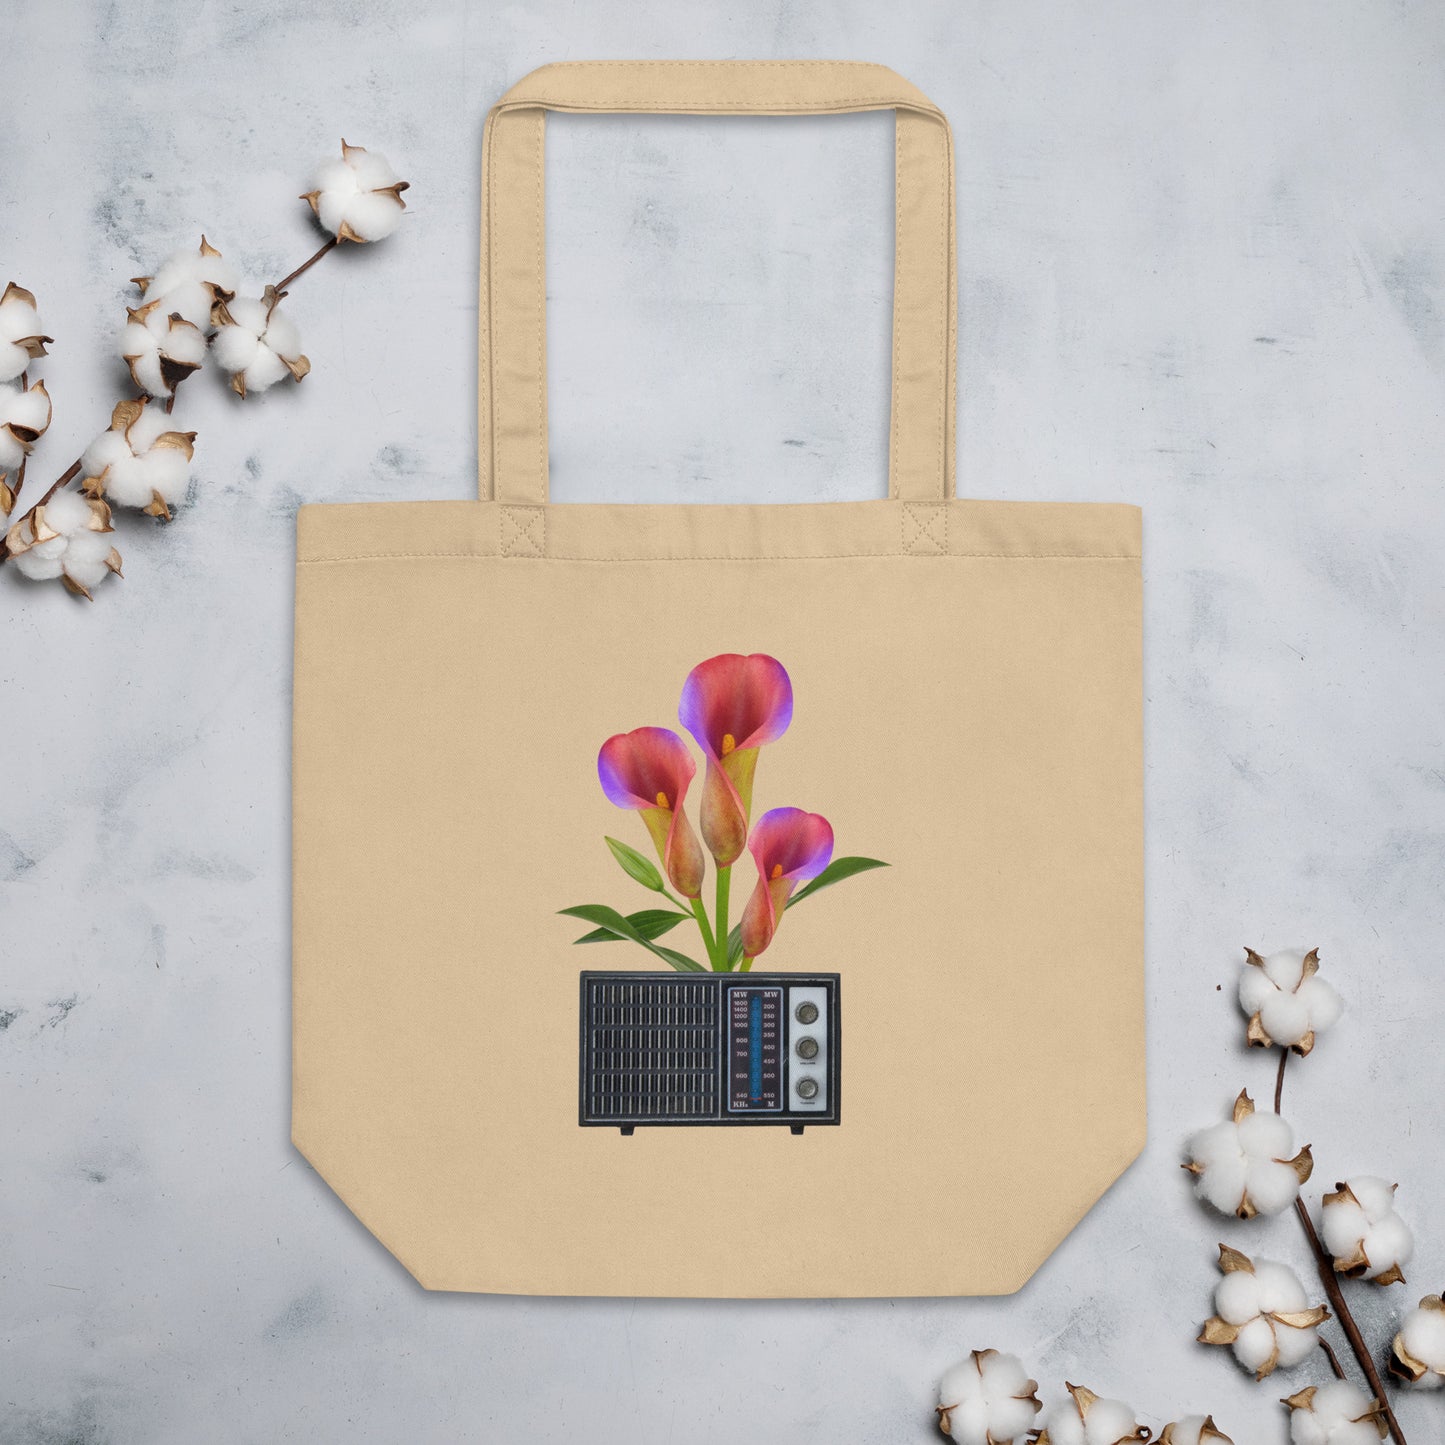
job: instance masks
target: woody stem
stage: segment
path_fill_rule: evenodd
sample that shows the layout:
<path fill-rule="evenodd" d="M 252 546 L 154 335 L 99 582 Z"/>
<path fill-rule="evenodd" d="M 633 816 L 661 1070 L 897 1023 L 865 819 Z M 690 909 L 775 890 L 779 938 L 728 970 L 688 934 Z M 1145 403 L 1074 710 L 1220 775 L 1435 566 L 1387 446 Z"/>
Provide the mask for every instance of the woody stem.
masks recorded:
<path fill-rule="evenodd" d="M 279 293 L 285 291 L 288 285 L 297 279 L 338 245 L 338 238 L 333 236 L 309 258 L 280 281 L 274 289 Z"/>
<path fill-rule="evenodd" d="M 1325 1354 L 1336 1379 L 1342 1380 L 1346 1378 L 1345 1373 L 1333 1348 L 1323 1337 L 1319 1337 L 1318 1341 L 1320 1348 Z"/>
<path fill-rule="evenodd" d="M 1298 1196 L 1295 1201 L 1295 1210 L 1315 1262 L 1318 1274 L 1339 1324 L 1347 1339 L 1358 1364 L 1379 1404 L 1390 1435 L 1397 1445 L 1407 1445 L 1407 1441 L 1389 1403 L 1384 1386 L 1370 1351 L 1365 1343 L 1340 1286 L 1330 1255 L 1323 1247 L 1304 1199 Z M 1276 1113 L 1281 1095 L 1288 1050 L 1282 1048 L 1276 1093 Z"/>

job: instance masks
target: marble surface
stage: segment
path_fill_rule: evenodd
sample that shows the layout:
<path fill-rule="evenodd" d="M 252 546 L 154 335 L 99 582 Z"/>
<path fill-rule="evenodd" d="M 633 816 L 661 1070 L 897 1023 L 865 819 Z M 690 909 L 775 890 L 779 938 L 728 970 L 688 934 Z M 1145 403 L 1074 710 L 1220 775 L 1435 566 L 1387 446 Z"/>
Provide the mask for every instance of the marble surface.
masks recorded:
<path fill-rule="evenodd" d="M 0 571 L 0 1442 L 6 1445 L 309 1441 L 891 1442 L 928 1439 L 936 1377 L 971 1347 L 1017 1350 L 1056 1396 L 1064 1377 L 1132 1399 L 1151 1423 L 1209 1408 L 1240 1443 L 1285 1439 L 1278 1379 L 1260 1387 L 1191 1338 L 1207 1309 L 1217 1240 L 1303 1264 L 1291 1220 L 1240 1226 L 1201 1213 L 1177 1167 L 1182 1136 L 1219 1115 L 1242 1084 L 1266 1095 L 1271 1061 L 1245 1052 L 1230 993 L 1242 944 L 1318 943 L 1349 1013 L 1293 1078 L 1288 1103 L 1328 1185 L 1348 1171 L 1394 1177 L 1420 1242 L 1407 1289 L 1354 1292 L 1368 1336 L 1383 1345 L 1400 1305 L 1445 1282 L 1441 939 L 1445 812 L 1441 455 L 1445 453 L 1445 12 L 1428 0 L 1065 4 L 1043 0 L 736 0 L 731 4 L 348 0 L 336 5 L 56 1 L 8 7 L 0 196 L 0 271 L 37 291 L 58 344 L 44 370 L 57 412 L 35 475 L 55 475 L 103 423 L 121 380 L 105 355 L 129 278 L 203 230 L 257 282 L 278 277 L 316 244 L 297 191 L 338 135 L 385 150 L 414 185 L 402 234 L 373 251 L 329 258 L 293 295 L 314 374 L 243 408 L 206 375 L 190 383 L 179 415 L 200 433 L 193 500 L 170 529 L 125 524 L 126 577 L 88 606 Z M 734 1304 L 427 1296 L 365 1232 L 288 1144 L 288 740 L 292 527 L 298 501 L 471 495 L 479 144 L 484 109 L 511 81 L 545 60 L 622 56 L 839 56 L 890 62 L 943 105 L 958 133 L 961 492 L 985 497 L 1126 500 L 1146 506 L 1150 1149 L 1027 1287 L 1013 1299 Z M 883 491 L 891 209 L 888 119 L 801 122 L 559 121 L 550 137 L 553 440 L 559 497 L 826 498 Z M 1440 1397 L 1398 1406 L 1413 1445 L 1445 1437 Z M 995 1178 L 979 1160 L 980 1189 L 1049 1190 L 1049 1160 L 1031 1178 Z"/>

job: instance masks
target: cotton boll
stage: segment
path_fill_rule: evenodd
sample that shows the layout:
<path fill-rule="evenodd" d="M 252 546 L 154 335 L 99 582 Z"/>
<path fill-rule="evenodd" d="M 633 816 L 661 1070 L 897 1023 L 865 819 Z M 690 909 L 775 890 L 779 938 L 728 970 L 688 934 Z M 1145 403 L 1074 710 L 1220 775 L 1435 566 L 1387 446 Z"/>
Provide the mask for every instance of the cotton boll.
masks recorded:
<path fill-rule="evenodd" d="M 289 375 L 299 382 L 310 370 L 309 360 L 301 353 L 299 330 L 279 308 L 279 295 L 269 286 L 263 299 L 237 298 L 217 310 L 221 323 L 212 344 L 213 353 L 221 366 L 231 374 L 231 387 L 241 396 L 263 391 Z"/>
<path fill-rule="evenodd" d="M 0 477 L 14 471 L 29 453 L 34 443 L 48 428 L 51 418 L 51 403 L 42 381 L 38 381 L 25 390 L 15 383 L 0 383 Z"/>
<path fill-rule="evenodd" d="M 157 301 L 164 315 L 176 313 L 203 332 L 211 327 L 213 306 L 234 296 L 239 281 L 234 270 L 202 236 L 198 251 L 179 251 L 168 257 L 153 277 L 134 278 L 148 301 Z"/>
<path fill-rule="evenodd" d="M 1080 1386 L 1065 1384 L 1071 1400 L 1054 1408 L 1049 1414 L 1044 1428 L 1037 1437 L 1037 1445 L 1122 1445 L 1126 1442 L 1148 1440 L 1150 1431 L 1137 1423 L 1133 1410 L 1121 1401 L 1097 1397 L 1092 1391 Z"/>
<path fill-rule="evenodd" d="M 1219 1430 L 1211 1416 L 1191 1415 L 1166 1425 L 1159 1436 L 1159 1445 L 1234 1445 L 1229 1437 Z"/>
<path fill-rule="evenodd" d="M 1376 1176 L 1358 1176 L 1337 1184 L 1336 1192 L 1325 1195 L 1321 1215 L 1321 1236 L 1339 1272 L 1384 1284 L 1404 1281 L 1402 1269 L 1413 1253 L 1413 1234 L 1394 1208 L 1395 1185 Z"/>
<path fill-rule="evenodd" d="M 940 1383 L 938 1413 L 940 1428 L 960 1445 L 1007 1445 L 1030 1431 L 1035 1415 L 1041 1406 L 1036 1394 L 1037 1387 L 1017 1358 L 994 1350 L 974 1351 L 968 1358 L 952 1368 Z"/>
<path fill-rule="evenodd" d="M 63 489 L 29 512 L 9 529 L 5 539 L 10 558 L 21 573 L 34 581 L 60 578 L 71 592 L 91 598 L 91 589 L 113 573 L 120 574 L 121 556 L 110 544 L 110 510 L 105 502 Z"/>
<path fill-rule="evenodd" d="M 1291 1411 L 1290 1430 L 1292 1445 L 1376 1445 L 1384 1435 L 1378 1404 L 1348 1381 L 1335 1380 L 1318 1387 L 1308 1387 L 1285 1400 Z"/>
<path fill-rule="evenodd" d="M 128 308 L 129 321 L 121 332 L 119 350 L 137 387 L 149 396 L 170 397 L 180 382 L 203 364 L 205 353 L 205 337 L 202 330 L 176 313 L 166 314 L 160 310 L 161 302 L 157 301 L 140 308 Z"/>
<path fill-rule="evenodd" d="M 1254 1260 L 1227 1246 L 1221 1245 L 1219 1263 L 1224 1275 L 1215 1289 L 1215 1314 L 1203 1326 L 1199 1338 L 1202 1343 L 1231 1347 L 1239 1363 L 1262 1380 L 1280 1366 L 1288 1368 L 1304 1361 L 1318 1345 L 1317 1325 L 1328 1316 L 1323 1306 L 1311 1306 L 1303 1284 L 1291 1268 L 1270 1260 Z"/>
<path fill-rule="evenodd" d="M 405 205 L 400 193 L 410 186 L 398 178 L 384 157 L 342 141 L 342 160 L 325 162 L 316 172 L 312 190 L 304 194 L 321 226 L 342 241 L 373 242 L 387 237 L 398 227 Z"/>
<path fill-rule="evenodd" d="M 139 507 L 148 513 L 169 520 L 171 505 L 182 499 L 187 487 L 195 433 L 169 430 L 161 410 L 148 410 L 146 398 L 118 403 L 113 412 L 110 430 L 95 438 L 82 457 L 83 488 L 93 496 L 106 496 L 120 505 Z"/>
<path fill-rule="evenodd" d="M 1393 1343 L 1389 1369 L 1393 1375 L 1427 1391 L 1445 1386 L 1445 1299 L 1440 1296 L 1427 1296 L 1420 1301 L 1419 1306 L 1406 1314 Z"/>
<path fill-rule="evenodd" d="M 1308 1147 L 1289 1157 L 1294 1135 L 1286 1122 L 1271 1112 L 1257 1113 L 1246 1091 L 1236 1099 L 1232 1120 L 1198 1131 L 1187 1143 L 1190 1161 L 1183 1166 L 1196 1177 L 1199 1196 L 1220 1211 L 1248 1219 L 1258 1213 L 1274 1214 L 1290 1206 L 1313 1168 Z"/>
<path fill-rule="evenodd" d="M 1288 1047 L 1305 1056 L 1313 1048 L 1317 1035 L 1335 1024 L 1341 1011 L 1341 1001 L 1333 988 L 1317 976 L 1319 950 L 1287 949 L 1265 956 L 1246 948 L 1246 963 L 1240 975 L 1238 994 L 1241 1007 L 1249 1019 L 1247 1038 L 1251 1045 Z"/>
<path fill-rule="evenodd" d="M 20 377 L 32 361 L 46 354 L 46 344 L 54 339 L 44 334 L 33 294 L 11 281 L 0 296 L 0 381 L 10 381 Z"/>

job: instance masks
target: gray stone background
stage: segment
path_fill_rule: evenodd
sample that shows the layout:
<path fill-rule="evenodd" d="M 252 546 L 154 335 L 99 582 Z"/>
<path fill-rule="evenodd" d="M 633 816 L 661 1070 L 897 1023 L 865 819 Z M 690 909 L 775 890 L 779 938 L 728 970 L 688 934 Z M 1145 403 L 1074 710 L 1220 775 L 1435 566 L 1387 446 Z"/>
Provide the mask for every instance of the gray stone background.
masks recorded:
<path fill-rule="evenodd" d="M 1017 1350 L 1056 1398 L 1065 1377 L 1132 1400 L 1156 1427 L 1179 1411 L 1211 1409 L 1240 1444 L 1285 1439 L 1280 1397 L 1312 1372 L 1260 1386 L 1191 1338 L 1208 1310 L 1217 1240 L 1305 1265 L 1291 1219 L 1240 1227 L 1197 1209 L 1177 1168 L 1181 1139 L 1246 1085 L 1266 1095 L 1272 1062 L 1244 1052 L 1231 994 L 1241 944 L 1318 943 L 1349 1012 L 1293 1080 L 1286 1111 L 1316 1148 L 1320 1184 L 1362 1170 L 1394 1177 L 1420 1243 L 1407 1288 L 1355 1294 L 1367 1333 L 1383 1347 L 1399 1307 L 1445 1282 L 1441 940 L 1445 810 L 1441 459 L 1445 340 L 1445 10 L 1433 2 L 988 0 L 573 3 L 358 0 L 332 5 L 11 0 L 0 33 L 0 273 L 36 290 L 57 343 L 44 369 L 57 416 L 32 473 L 42 486 L 103 426 L 124 377 L 108 354 L 129 278 L 204 231 L 259 287 L 317 244 L 297 192 L 339 135 L 385 151 L 414 185 L 403 231 L 379 248 L 328 258 L 292 295 L 314 374 L 243 406 L 207 374 L 188 382 L 177 417 L 200 432 L 192 501 L 169 529 L 132 518 L 119 538 L 127 573 L 89 606 L 0 569 L 0 1440 L 6 1445 L 307 1441 L 886 1442 L 928 1439 L 936 1377 L 973 1346 Z M 750 1304 L 427 1296 L 366 1233 L 288 1145 L 288 730 L 293 513 L 299 500 L 463 498 L 473 490 L 478 164 L 483 113 L 511 82 L 546 60 L 632 56 L 831 56 L 889 62 L 945 107 L 958 138 L 960 491 L 969 496 L 1137 501 L 1146 509 L 1150 1149 L 1019 1296 L 1009 1299 Z M 550 341 L 556 495 L 560 498 L 815 499 L 883 493 L 891 240 L 891 120 L 885 116 L 811 121 L 560 120 L 550 129 Z M 1439 1396 L 1399 1405 L 1412 1445 L 1445 1437 Z M 1048 1159 L 1029 1178 L 999 1178 L 979 1159 L 978 1188 L 1026 1194 L 1052 1187 Z M 1021 1007 L 1018 1068 L 1029 1068 L 1028 1011 Z"/>

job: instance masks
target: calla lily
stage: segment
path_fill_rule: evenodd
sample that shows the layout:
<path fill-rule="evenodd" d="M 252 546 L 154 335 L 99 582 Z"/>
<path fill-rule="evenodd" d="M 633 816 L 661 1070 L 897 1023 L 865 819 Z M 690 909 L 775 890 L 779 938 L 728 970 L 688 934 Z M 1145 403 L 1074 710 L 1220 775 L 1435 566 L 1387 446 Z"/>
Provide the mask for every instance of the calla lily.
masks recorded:
<path fill-rule="evenodd" d="M 833 830 L 825 817 L 794 808 L 779 808 L 765 813 L 754 826 L 748 845 L 758 866 L 759 879 L 742 917 L 741 935 L 745 960 L 750 961 L 769 947 L 791 895 L 798 885 L 816 878 L 829 864 L 833 847 Z"/>
<path fill-rule="evenodd" d="M 652 838 L 669 879 L 683 896 L 694 899 L 700 895 L 705 863 L 699 842 L 683 811 L 684 798 L 697 768 L 682 739 L 668 728 L 646 727 L 608 738 L 598 754 L 598 774 L 604 793 L 614 805 L 639 812 Z"/>
<path fill-rule="evenodd" d="M 728 866 L 740 856 L 747 842 L 754 773 L 759 747 L 780 737 L 790 724 L 794 705 L 789 674 L 775 658 L 764 654 L 722 654 L 702 662 L 689 673 L 682 692 L 678 717 L 706 755 L 706 769 L 700 815 L 701 835 L 721 868 Z"/>

